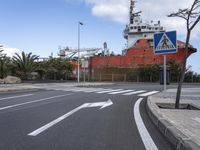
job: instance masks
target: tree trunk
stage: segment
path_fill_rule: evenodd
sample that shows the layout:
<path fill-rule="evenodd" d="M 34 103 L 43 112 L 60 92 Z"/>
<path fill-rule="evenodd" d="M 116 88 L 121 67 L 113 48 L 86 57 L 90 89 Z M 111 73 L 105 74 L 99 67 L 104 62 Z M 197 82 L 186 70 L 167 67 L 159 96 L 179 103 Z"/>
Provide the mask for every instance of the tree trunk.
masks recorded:
<path fill-rule="evenodd" d="M 184 60 L 184 63 L 182 68 L 180 80 L 178 85 L 176 99 L 175 108 L 178 109 L 179 109 L 180 102 L 180 98 L 182 87 L 183 82 L 185 77 L 186 65 L 186 60 Z"/>
<path fill-rule="evenodd" d="M 185 77 L 186 67 L 187 60 L 188 54 L 188 48 L 190 36 L 190 30 L 188 29 L 186 40 L 185 49 L 184 48 L 185 54 L 185 56 L 183 61 L 183 65 L 181 71 L 181 75 L 177 90 L 176 98 L 175 107 L 177 109 L 179 109 L 180 103 L 180 99 L 182 87 L 183 82 Z"/>
<path fill-rule="evenodd" d="M 3 63 L 4 62 L 0 61 L 0 78 L 3 78 L 4 77 L 3 72 Z"/>

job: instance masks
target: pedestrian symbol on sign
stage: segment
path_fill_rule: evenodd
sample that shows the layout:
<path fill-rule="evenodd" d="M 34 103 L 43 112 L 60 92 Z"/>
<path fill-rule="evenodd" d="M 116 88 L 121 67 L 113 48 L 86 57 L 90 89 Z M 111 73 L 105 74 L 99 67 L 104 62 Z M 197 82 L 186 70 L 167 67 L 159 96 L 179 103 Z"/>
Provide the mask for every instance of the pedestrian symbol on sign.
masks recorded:
<path fill-rule="evenodd" d="M 163 34 L 162 38 L 161 38 L 159 43 L 156 48 L 156 50 L 165 50 L 172 49 L 176 49 L 175 45 L 173 44 L 166 34 Z"/>
<path fill-rule="evenodd" d="M 165 47 L 169 46 L 167 44 L 168 40 L 164 34 L 163 39 L 161 42 L 162 43 L 162 47 L 163 47 L 167 46 Z"/>

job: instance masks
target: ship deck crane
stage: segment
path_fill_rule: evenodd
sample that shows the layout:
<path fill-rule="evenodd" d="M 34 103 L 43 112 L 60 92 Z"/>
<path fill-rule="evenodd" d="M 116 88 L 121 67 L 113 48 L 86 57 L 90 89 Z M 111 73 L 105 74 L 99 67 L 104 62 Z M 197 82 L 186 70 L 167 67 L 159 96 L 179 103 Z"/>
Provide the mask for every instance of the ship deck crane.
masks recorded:
<path fill-rule="evenodd" d="M 67 47 L 62 49 L 60 47 L 59 54 L 57 54 L 61 57 L 63 57 L 67 56 L 67 58 L 71 58 L 78 53 L 78 49 L 74 48 L 71 48 Z M 80 49 L 79 50 L 79 51 L 81 55 L 81 57 L 89 57 L 93 56 L 99 52 L 99 51 L 103 49 L 101 48 L 82 48 Z"/>

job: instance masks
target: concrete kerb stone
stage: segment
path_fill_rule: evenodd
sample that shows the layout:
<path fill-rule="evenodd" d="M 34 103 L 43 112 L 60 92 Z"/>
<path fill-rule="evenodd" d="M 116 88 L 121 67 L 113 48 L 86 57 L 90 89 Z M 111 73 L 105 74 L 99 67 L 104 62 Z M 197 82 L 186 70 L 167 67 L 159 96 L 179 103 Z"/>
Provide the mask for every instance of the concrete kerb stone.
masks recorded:
<path fill-rule="evenodd" d="M 13 92 L 20 92 L 25 90 L 26 91 L 36 91 L 41 89 L 39 88 L 22 88 L 18 89 L 0 89 L 0 93 Z"/>
<path fill-rule="evenodd" d="M 163 118 L 163 116 L 159 113 L 159 109 L 157 105 L 151 100 L 152 98 L 153 100 L 154 96 L 149 96 L 147 100 L 147 103 L 146 108 L 149 116 L 153 123 L 158 127 L 159 131 L 163 134 L 176 150 L 200 150 L 200 146 L 196 144 L 196 143 L 191 140 L 185 135 L 171 124 L 170 122 Z"/>
<path fill-rule="evenodd" d="M 180 145 L 180 149 L 183 150 L 199 150 L 200 149 L 199 145 L 198 145 L 191 140 L 189 139 L 187 139 L 183 141 L 182 142 Z"/>

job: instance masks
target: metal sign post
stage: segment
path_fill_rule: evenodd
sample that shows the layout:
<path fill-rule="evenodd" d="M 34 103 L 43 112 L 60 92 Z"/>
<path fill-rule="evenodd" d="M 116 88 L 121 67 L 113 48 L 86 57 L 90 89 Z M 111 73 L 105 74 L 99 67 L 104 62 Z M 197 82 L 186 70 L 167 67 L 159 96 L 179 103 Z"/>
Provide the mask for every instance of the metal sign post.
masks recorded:
<path fill-rule="evenodd" d="M 86 73 L 86 68 L 88 68 L 89 64 L 88 60 L 82 60 L 82 68 L 84 68 L 84 81 L 85 83 Z"/>
<path fill-rule="evenodd" d="M 85 81 L 85 77 L 86 71 L 85 73 L 86 70 L 84 66 L 84 83 Z"/>
<path fill-rule="evenodd" d="M 164 69 L 163 67 L 164 71 L 164 91 L 165 93 L 167 88 L 166 81 L 166 72 L 167 74 L 166 69 L 166 54 L 163 55 L 164 59 L 164 64 L 163 62 Z"/>

